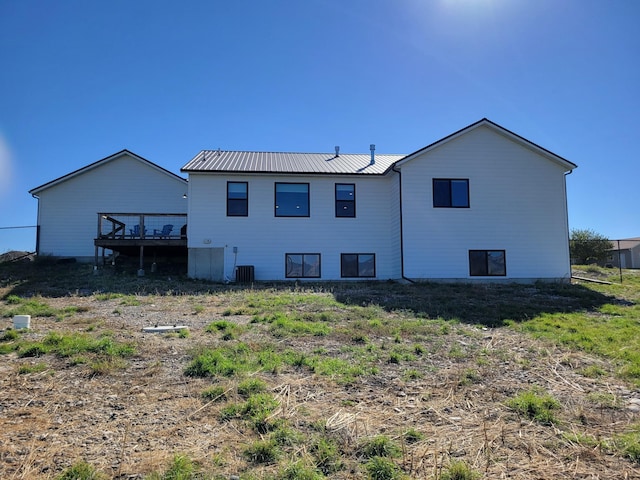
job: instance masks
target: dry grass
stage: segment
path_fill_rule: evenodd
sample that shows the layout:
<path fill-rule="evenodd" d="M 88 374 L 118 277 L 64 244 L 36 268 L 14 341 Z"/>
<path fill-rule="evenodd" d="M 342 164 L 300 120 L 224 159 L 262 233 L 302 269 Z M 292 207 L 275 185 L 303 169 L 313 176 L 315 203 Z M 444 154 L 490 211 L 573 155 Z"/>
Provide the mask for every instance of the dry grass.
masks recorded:
<path fill-rule="evenodd" d="M 136 354 L 123 366 L 98 375 L 87 366 L 51 355 L 35 358 L 19 358 L 15 352 L 0 356 L 0 479 L 52 479 L 76 462 L 85 461 L 110 478 L 141 478 L 166 469 L 176 454 L 184 454 L 197 463 L 204 478 L 275 478 L 284 467 L 294 461 L 314 462 L 312 443 L 323 437 L 339 445 L 341 468 L 326 477 L 337 479 L 366 478 L 365 459 L 358 456 L 358 444 L 383 434 L 401 446 L 402 454 L 395 462 L 409 478 L 439 479 L 448 464 L 461 460 L 487 479 L 640 479 L 640 466 L 615 445 L 615 439 L 632 429 L 639 419 L 630 404 L 640 393 L 614 375 L 616 364 L 583 352 L 566 350 L 543 340 L 534 340 L 501 324 L 503 320 L 544 311 L 579 311 L 609 300 L 602 293 L 590 295 L 581 286 L 572 291 L 527 287 L 402 286 L 390 284 L 284 286 L 262 285 L 247 289 L 155 278 L 142 280 L 123 275 L 96 277 L 73 267 L 59 284 L 47 287 L 46 281 L 5 271 L 0 296 L 38 294 L 51 308 L 79 307 L 73 315 L 58 321 L 55 316 L 32 318 L 32 331 L 20 335 L 20 341 L 38 340 L 51 332 L 110 332 L 115 340 L 136 344 Z M 253 346 L 265 344 L 311 356 L 341 359 L 375 369 L 346 381 L 338 375 L 319 375 L 309 367 L 284 364 L 276 371 L 256 369 L 247 375 L 261 379 L 280 404 L 268 421 L 289 426 L 301 439 L 285 449 L 278 465 L 250 463 L 243 452 L 257 440 L 270 438 L 241 420 L 221 421 L 221 409 L 243 401 L 236 389 L 243 377 L 196 378 L 182 374 L 197 348 L 243 343 Z M 323 313 L 331 334 L 274 336 L 269 324 L 250 320 L 271 310 L 307 315 Z M 510 399 L 534 387 L 559 401 L 555 424 L 541 424 L 506 406 Z M 190 336 L 143 334 L 143 326 L 187 324 Z M 206 326 L 221 319 L 241 326 L 237 338 L 226 340 Z M 213 385 L 221 385 L 226 393 L 224 401 L 202 399 L 202 392 Z M 44 371 L 22 374 L 19 366 L 44 362 L 49 367 Z M 403 440 L 409 428 L 423 435 L 412 443 Z M 601 375 L 584 376 L 586 367 L 597 367 Z M 0 330 L 10 327 L 10 318 L 3 318 Z M 392 351 L 401 352 L 396 361 L 388 361 Z M 515 304 L 522 305 L 521 313 L 511 313 Z"/>

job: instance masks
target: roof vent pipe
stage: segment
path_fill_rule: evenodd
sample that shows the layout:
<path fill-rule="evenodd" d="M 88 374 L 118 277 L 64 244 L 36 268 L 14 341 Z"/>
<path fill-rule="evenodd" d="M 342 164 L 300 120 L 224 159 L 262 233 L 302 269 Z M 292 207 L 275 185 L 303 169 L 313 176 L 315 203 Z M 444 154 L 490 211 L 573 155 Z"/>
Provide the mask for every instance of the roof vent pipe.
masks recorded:
<path fill-rule="evenodd" d="M 339 157 L 339 152 L 340 148 L 339 146 L 335 146 L 335 157 Z"/>
<path fill-rule="evenodd" d="M 371 144 L 370 147 L 371 155 L 371 159 L 370 164 L 372 164 L 372 166 L 375 162 L 375 144 Z"/>

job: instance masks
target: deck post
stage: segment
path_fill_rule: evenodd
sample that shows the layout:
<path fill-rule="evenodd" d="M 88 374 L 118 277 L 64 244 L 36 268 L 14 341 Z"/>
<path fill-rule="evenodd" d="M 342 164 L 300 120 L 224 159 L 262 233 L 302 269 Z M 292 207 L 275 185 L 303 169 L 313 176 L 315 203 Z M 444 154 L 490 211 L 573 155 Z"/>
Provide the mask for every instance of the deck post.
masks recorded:
<path fill-rule="evenodd" d="M 95 249 L 95 258 L 93 271 L 94 275 L 97 275 L 98 271 L 98 254 L 99 248 L 96 244 Z"/>
<path fill-rule="evenodd" d="M 138 276 L 141 277 L 145 275 L 144 268 L 144 247 L 142 244 L 140 247 L 140 254 L 139 265 Z"/>

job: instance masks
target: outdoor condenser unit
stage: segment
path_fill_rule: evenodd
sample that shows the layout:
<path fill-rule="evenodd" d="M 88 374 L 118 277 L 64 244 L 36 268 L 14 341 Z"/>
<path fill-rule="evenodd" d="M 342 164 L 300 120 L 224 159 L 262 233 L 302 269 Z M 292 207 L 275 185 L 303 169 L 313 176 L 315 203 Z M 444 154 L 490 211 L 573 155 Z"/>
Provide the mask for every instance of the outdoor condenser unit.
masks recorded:
<path fill-rule="evenodd" d="M 254 265 L 243 265 L 236 267 L 236 281 L 239 283 L 250 283 L 254 282 Z"/>

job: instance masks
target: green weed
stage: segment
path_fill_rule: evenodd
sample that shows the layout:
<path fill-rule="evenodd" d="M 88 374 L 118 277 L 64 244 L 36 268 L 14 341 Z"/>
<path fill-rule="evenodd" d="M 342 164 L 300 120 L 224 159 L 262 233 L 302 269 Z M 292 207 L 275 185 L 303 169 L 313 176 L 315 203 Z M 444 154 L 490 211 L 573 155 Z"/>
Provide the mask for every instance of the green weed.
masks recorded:
<path fill-rule="evenodd" d="M 310 451 L 314 458 L 318 469 L 325 475 L 330 475 L 341 470 L 344 466 L 338 446 L 335 441 L 330 438 L 321 437 L 311 444 Z"/>
<path fill-rule="evenodd" d="M 469 467 L 465 462 L 461 461 L 457 461 L 452 463 L 442 471 L 441 480 L 474 480 L 480 478 L 480 474 Z"/>
<path fill-rule="evenodd" d="M 107 478 L 106 475 L 99 472 L 91 465 L 85 462 L 79 462 L 66 469 L 63 473 L 56 477 L 56 480 L 103 480 Z"/>
<path fill-rule="evenodd" d="M 554 410 L 560 409 L 560 403 L 550 395 L 545 393 L 540 393 L 535 389 L 519 393 L 515 398 L 511 399 L 507 402 L 507 406 L 511 408 L 521 415 L 546 425 L 557 423 L 557 420 L 554 415 Z"/>
<path fill-rule="evenodd" d="M 147 477 L 146 480 L 195 480 L 200 477 L 198 475 L 199 468 L 187 455 L 175 455 L 168 469 L 163 474 L 154 473 Z"/>
<path fill-rule="evenodd" d="M 207 401 L 225 401 L 227 397 L 225 391 L 226 391 L 224 387 L 217 385 L 208 388 L 202 391 L 201 394 L 202 398 Z"/>
<path fill-rule="evenodd" d="M 47 364 L 41 362 L 33 364 L 24 364 L 19 366 L 18 370 L 18 374 L 25 374 L 38 373 L 44 371 L 48 368 Z"/>
<path fill-rule="evenodd" d="M 404 478 L 404 476 L 400 468 L 393 461 L 388 458 L 376 456 L 369 459 L 365 465 L 366 470 L 368 474 L 368 478 L 372 480 L 398 480 Z"/>
<path fill-rule="evenodd" d="M 248 461 L 259 464 L 271 464 L 276 462 L 280 457 L 282 453 L 281 451 L 274 441 L 270 440 L 263 440 L 255 442 L 248 447 L 243 452 Z"/>
<path fill-rule="evenodd" d="M 240 382 L 237 387 L 238 394 L 244 397 L 248 397 L 254 394 L 259 393 L 266 391 L 267 385 L 263 380 L 256 378 L 249 378 Z"/>
<path fill-rule="evenodd" d="M 378 435 L 361 443 L 358 448 L 359 453 L 366 458 L 379 457 L 387 457 L 394 458 L 400 456 L 401 452 L 401 448 L 386 435 Z"/>
<path fill-rule="evenodd" d="M 325 477 L 314 468 L 306 465 L 299 461 L 295 461 L 287 466 L 277 475 L 276 480 L 320 480 Z"/>

